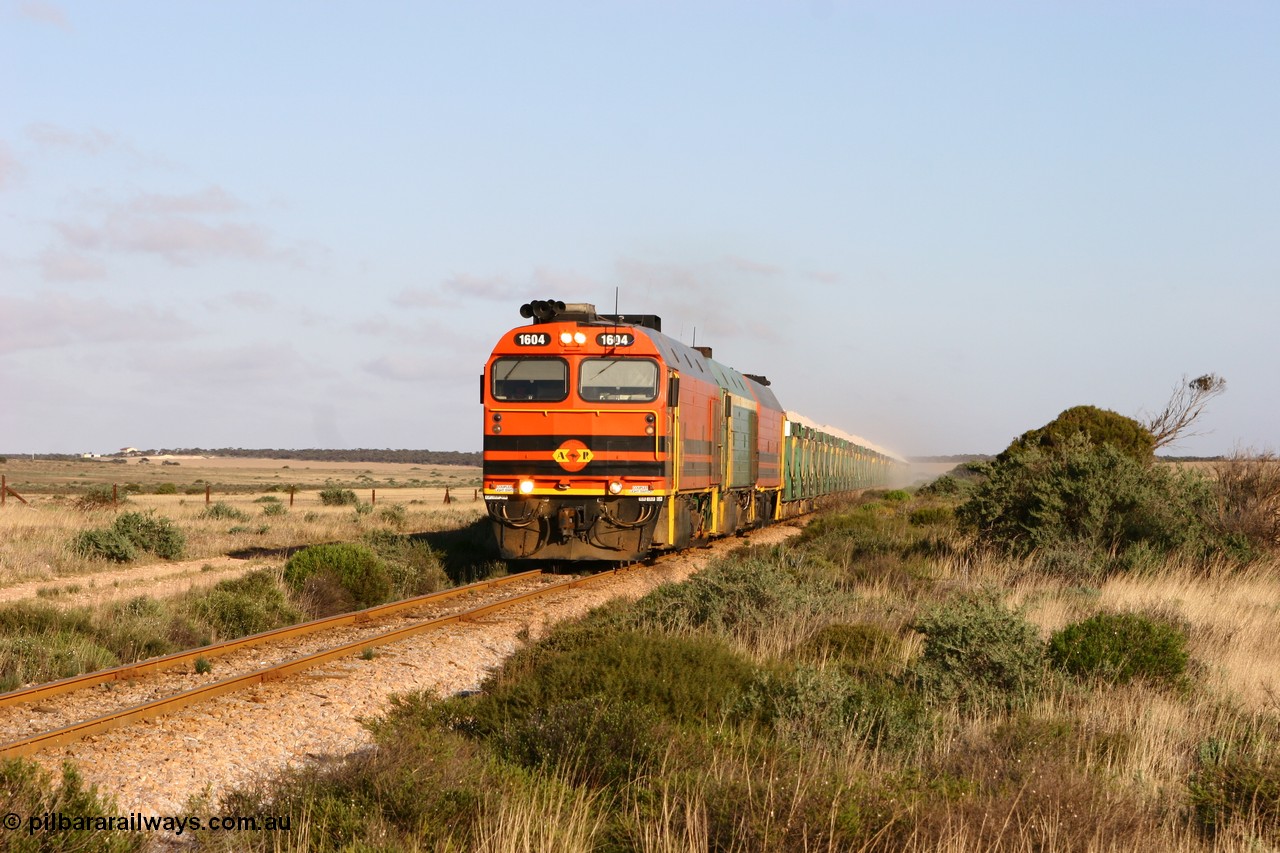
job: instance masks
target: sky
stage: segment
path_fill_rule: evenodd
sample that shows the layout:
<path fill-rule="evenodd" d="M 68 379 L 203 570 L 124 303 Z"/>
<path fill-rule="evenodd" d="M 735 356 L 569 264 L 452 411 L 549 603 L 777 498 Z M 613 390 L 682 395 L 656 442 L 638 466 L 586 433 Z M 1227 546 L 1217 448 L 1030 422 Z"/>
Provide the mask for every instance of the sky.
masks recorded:
<path fill-rule="evenodd" d="M 0 452 L 69 453 L 188 447 L 480 449 L 479 376 L 489 353 L 531 298 L 594 303 L 602 310 L 660 315 L 666 332 L 744 372 L 767 375 L 783 406 L 910 456 L 994 452 L 1073 405 L 1091 404 L 1140 418 L 1161 408 L 1182 378 L 1215 372 L 1229 383 L 1190 436 L 1168 452 L 1195 456 L 1280 448 L 1280 5 L 1273 2 L 958 2 L 661 2 L 188 2 L 0 0 Z"/>

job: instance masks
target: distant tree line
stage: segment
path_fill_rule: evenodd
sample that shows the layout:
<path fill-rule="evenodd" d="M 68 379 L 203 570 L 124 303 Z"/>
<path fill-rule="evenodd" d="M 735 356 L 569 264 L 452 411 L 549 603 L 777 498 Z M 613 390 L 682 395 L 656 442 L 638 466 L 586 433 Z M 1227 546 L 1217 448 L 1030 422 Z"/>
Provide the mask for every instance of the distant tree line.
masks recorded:
<path fill-rule="evenodd" d="M 276 459 L 281 460 L 355 462 L 385 462 L 413 464 L 479 466 L 483 458 L 480 452 L 439 451 L 400 449 L 256 449 L 232 448 L 206 449 L 200 448 L 145 449 L 134 455 L 141 456 L 181 455 Z M 7 454 L 13 458 L 24 458 L 47 461 L 70 461 L 83 459 L 80 454 L 40 453 Z M 104 454 L 102 458 L 116 458 L 121 454 Z M 4 460 L 6 455 L 0 454 L 0 460 Z"/>
<path fill-rule="evenodd" d="M 482 459 L 481 452 L 440 451 L 403 449 L 374 449 L 368 448 L 346 449 L 255 449 L 233 448 L 204 449 L 199 448 L 145 450 L 141 455 L 188 455 L 309 461 L 352 462 L 379 462 L 417 464 L 480 466 Z"/>

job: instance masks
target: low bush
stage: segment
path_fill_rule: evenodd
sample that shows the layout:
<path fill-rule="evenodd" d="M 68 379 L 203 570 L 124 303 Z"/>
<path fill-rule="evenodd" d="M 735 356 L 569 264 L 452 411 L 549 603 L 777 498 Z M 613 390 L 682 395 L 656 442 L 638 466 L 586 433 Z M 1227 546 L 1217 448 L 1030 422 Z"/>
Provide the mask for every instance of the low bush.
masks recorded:
<path fill-rule="evenodd" d="M 280 517 L 286 515 L 288 511 L 287 507 L 281 503 L 278 502 L 274 503 L 269 503 L 263 506 L 263 515 L 270 517 Z"/>
<path fill-rule="evenodd" d="M 925 635 L 923 654 L 913 666 L 913 674 L 923 692 L 936 701 L 954 702 L 966 707 L 1014 706 L 1022 703 L 1038 690 L 1043 681 L 1043 647 L 1036 628 L 1021 615 L 1006 608 L 995 594 L 978 594 L 958 598 L 938 606 L 916 620 L 912 627 Z"/>
<path fill-rule="evenodd" d="M 625 696 L 631 702 L 651 708 L 663 718 L 675 722 L 714 718 L 727 708 L 730 700 L 754 675 L 755 667 L 717 638 L 667 635 L 612 627 L 606 622 L 587 622 L 556 630 L 552 641 L 512 657 L 478 700 L 475 718 L 496 733 L 510 717 L 563 702 L 600 696 Z"/>
<path fill-rule="evenodd" d="M 127 538 L 112 528 L 100 528 L 82 531 L 72 542 L 72 550 L 79 555 L 84 557 L 105 559 L 117 562 L 129 562 L 136 558 L 137 550 Z"/>
<path fill-rule="evenodd" d="M 682 583 L 662 586 L 635 603 L 634 618 L 638 625 L 676 633 L 694 629 L 734 638 L 751 645 L 769 633 L 783 615 L 810 612 L 830 598 L 831 588 L 815 579 L 802 577 L 777 554 L 753 553 L 738 559 L 718 561 Z"/>
<path fill-rule="evenodd" d="M 933 505 L 920 507 L 912 510 L 908 518 L 910 524 L 916 526 L 939 525 L 948 525 L 954 522 L 954 510 L 948 506 Z"/>
<path fill-rule="evenodd" d="M 1059 550 L 1079 550 L 1104 567 L 1116 571 L 1141 562 L 1140 555 L 1181 553 L 1196 560 L 1214 552 L 1220 543 L 1208 523 L 1217 513 L 1209 483 L 1193 472 L 1179 472 L 1135 458 L 1109 445 L 1095 446 L 1084 435 L 1077 435 L 1051 448 L 1034 447 L 1010 453 L 986 467 L 988 477 L 956 511 L 961 526 L 976 533 L 980 542 L 1016 556 Z"/>
<path fill-rule="evenodd" d="M 397 529 L 402 529 L 407 522 L 407 512 L 404 506 L 400 504 L 393 504 L 382 507 L 378 512 L 378 515 L 381 521 Z"/>
<path fill-rule="evenodd" d="M 382 530 L 372 530 L 365 534 L 363 541 L 372 548 L 387 562 L 392 586 L 391 599 L 400 599 L 426 594 L 448 587 L 450 582 L 437 553 L 426 540 Z"/>
<path fill-rule="evenodd" d="M 59 630 L 27 633 L 0 637 L 0 692 L 6 692 L 31 683 L 43 683 L 117 665 L 120 661 L 113 653 L 94 638 L 71 631 Z"/>
<path fill-rule="evenodd" d="M 1095 678 L 1114 683 L 1124 683 L 1139 678 L 1170 685 L 1182 678 L 1188 665 L 1187 636 L 1181 627 L 1167 620 L 1135 613 L 1102 613 L 1059 630 L 1049 639 L 1046 655 L 1053 666 L 1077 677 Z"/>
<path fill-rule="evenodd" d="M 81 556 L 111 560 L 117 562 L 128 562 L 136 558 L 141 551 L 151 553 L 163 559 L 175 559 L 182 556 L 185 549 L 185 535 L 168 518 L 155 515 L 153 510 L 145 513 L 133 512 L 119 515 L 111 528 L 100 528 L 83 531 L 72 541 L 72 550 Z"/>
<path fill-rule="evenodd" d="M 856 678 L 834 668 L 823 668 L 802 664 L 786 672 L 761 672 L 743 691 L 736 708 L 738 713 L 750 719 L 770 725 L 784 740 L 812 744 L 838 745 L 842 743 L 871 744 L 880 748 L 895 748 L 914 745 L 928 718 L 923 701 L 914 691 L 886 677 Z"/>
<path fill-rule="evenodd" d="M 331 487 L 319 491 L 319 497 L 323 505 L 328 506 L 338 506 L 357 505 L 357 498 L 355 492 L 349 489 L 344 489 L 336 487 Z"/>
<path fill-rule="evenodd" d="M 1258 842 L 1280 845 L 1280 762 L 1275 761 L 1273 745 L 1268 751 L 1270 756 L 1261 757 L 1243 745 L 1214 739 L 1202 745 L 1197 756 L 1197 768 L 1188 781 L 1188 790 L 1197 826 L 1209 837 L 1216 836 L 1233 823 L 1243 823 Z"/>
<path fill-rule="evenodd" d="M 851 624 L 836 623 L 825 626 L 818 630 L 795 650 L 800 658 L 819 664 L 832 663 L 851 676 L 876 676 L 888 674 L 895 664 L 893 654 L 900 645 L 899 639 L 879 625 L 868 623 Z"/>
<path fill-rule="evenodd" d="M 91 510 L 108 508 L 128 501 L 128 494 L 120 495 L 109 486 L 103 485 L 96 485 L 91 487 L 76 499 L 75 506 L 81 510 Z"/>
<path fill-rule="evenodd" d="M 208 506 L 200 513 L 199 518 L 206 519 L 223 520 L 248 521 L 250 517 L 247 513 L 225 502 L 219 501 Z"/>
<path fill-rule="evenodd" d="M 611 695 L 597 694 L 554 702 L 514 717 L 490 738 L 491 745 L 505 758 L 528 768 L 540 768 L 565 777 L 573 783 L 598 787 L 611 785 L 620 788 L 640 775 L 651 771 L 659 765 L 665 752 L 667 738 L 661 735 L 660 715 L 652 706 Z"/>
<path fill-rule="evenodd" d="M 159 495 L 175 495 L 179 492 L 175 483 L 163 483 L 156 486 L 154 494 Z"/>
<path fill-rule="evenodd" d="M 368 607 L 386 601 L 391 591 L 391 574 L 385 560 L 367 546 L 351 543 L 312 545 L 294 554 L 286 564 L 283 577 L 286 584 L 296 593 L 305 594 L 315 599 L 319 615 L 346 609 Z"/>
<path fill-rule="evenodd" d="M 170 519 L 162 516 L 156 516 L 152 510 L 144 513 L 138 512 L 124 513 L 117 517 L 113 529 L 128 540 L 138 549 L 152 553 L 164 559 L 176 559 L 182 556 L 185 549 L 185 536 Z"/>
<path fill-rule="evenodd" d="M 213 628 L 218 639 L 229 639 L 267 631 L 302 621 L 305 615 L 289 602 L 274 573 L 260 570 L 247 573 L 240 577 L 221 581 L 206 593 L 194 595 L 190 606 L 195 615 Z"/>

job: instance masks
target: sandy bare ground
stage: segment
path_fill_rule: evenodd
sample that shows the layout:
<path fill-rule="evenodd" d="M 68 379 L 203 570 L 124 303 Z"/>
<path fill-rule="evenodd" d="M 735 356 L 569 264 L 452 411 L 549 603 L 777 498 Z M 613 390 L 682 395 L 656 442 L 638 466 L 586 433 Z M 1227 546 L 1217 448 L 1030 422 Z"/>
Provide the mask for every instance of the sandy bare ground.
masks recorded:
<path fill-rule="evenodd" d="M 224 579 L 239 576 L 253 569 L 265 567 L 265 562 L 224 556 L 203 559 L 134 566 L 76 578 L 27 582 L 0 589 L 0 604 L 38 597 L 65 606 L 90 605 L 147 595 L 156 598 L 175 596 L 188 590 L 211 586 Z"/>

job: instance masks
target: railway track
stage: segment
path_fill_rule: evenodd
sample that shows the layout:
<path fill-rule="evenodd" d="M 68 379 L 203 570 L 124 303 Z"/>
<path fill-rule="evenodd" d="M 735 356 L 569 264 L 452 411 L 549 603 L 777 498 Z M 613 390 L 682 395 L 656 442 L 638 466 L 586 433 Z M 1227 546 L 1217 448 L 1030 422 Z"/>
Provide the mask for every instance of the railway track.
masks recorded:
<path fill-rule="evenodd" d="M 130 724 L 170 714 L 186 706 L 249 687 L 288 678 L 307 669 L 454 623 L 471 621 L 523 602 L 591 583 L 616 574 L 617 570 L 551 582 L 543 572 L 535 570 L 330 617 L 187 651 L 0 694 L 0 742 L 0 759 L 25 756 Z M 97 688 L 109 709 L 85 719 L 66 721 L 56 706 L 62 698 Z M 191 667 L 199 660 L 224 660 L 237 654 L 243 658 L 233 676 L 217 678 L 209 677 L 193 688 Z M 482 599 L 471 606 L 420 618 L 413 613 L 461 599 Z M 265 665 L 254 665 L 253 658 L 267 648 L 285 649 L 285 657 Z M 301 655 L 295 652 L 299 644 L 305 642 L 313 647 Z M 176 677 L 159 684 L 158 678 L 181 669 Z M 518 592 L 493 597 L 493 592 L 508 592 L 514 587 Z M 44 719 L 49 717 L 59 720 L 51 728 Z M 387 627 L 386 622 L 399 619 L 398 624 Z"/>

